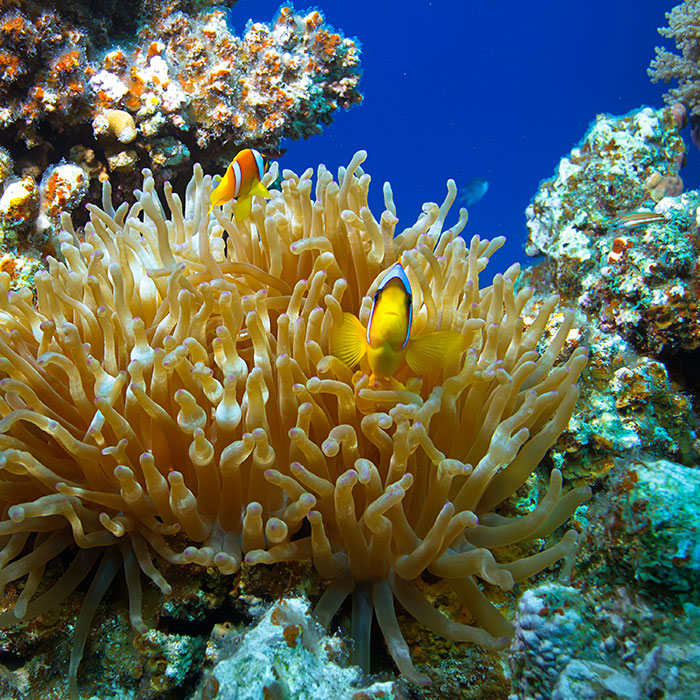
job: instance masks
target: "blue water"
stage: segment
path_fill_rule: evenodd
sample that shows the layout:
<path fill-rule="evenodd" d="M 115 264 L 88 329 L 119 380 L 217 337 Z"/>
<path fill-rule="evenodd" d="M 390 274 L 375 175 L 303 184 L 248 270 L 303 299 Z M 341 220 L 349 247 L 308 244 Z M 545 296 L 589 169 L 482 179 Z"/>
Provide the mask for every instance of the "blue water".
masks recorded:
<path fill-rule="evenodd" d="M 424 201 L 442 201 L 449 176 L 463 184 L 474 177 L 487 177 L 491 186 L 482 200 L 471 209 L 466 235 L 508 236 L 506 247 L 494 258 L 499 270 L 514 261 L 528 262 L 523 249 L 526 238 L 524 211 L 542 179 L 550 177 L 558 163 L 583 136 L 590 121 L 599 113 L 623 114 L 642 105 L 663 106 L 664 84 L 651 84 L 646 72 L 656 46 L 665 42 L 655 29 L 666 24 L 664 13 L 677 3 L 652 0 L 589 0 L 582 2 L 503 0 L 497 3 L 468 1 L 388 2 L 381 0 L 331 1 L 311 5 L 295 4 L 297 12 L 316 6 L 330 24 L 361 41 L 364 74 L 359 86 L 365 97 L 363 105 L 338 114 L 321 135 L 290 143 L 282 164 L 298 172 L 321 161 L 333 169 L 348 162 L 355 150 L 366 149 L 370 155 L 364 167 L 373 177 L 371 204 L 376 216 L 382 209 L 381 183 L 391 181 L 401 226 L 413 223 Z M 248 19 L 271 21 L 280 4 L 278 0 L 240 0 L 229 15 L 236 32 L 242 32 Z M 683 176 L 687 188 L 700 186 L 700 153 L 692 147 Z"/>

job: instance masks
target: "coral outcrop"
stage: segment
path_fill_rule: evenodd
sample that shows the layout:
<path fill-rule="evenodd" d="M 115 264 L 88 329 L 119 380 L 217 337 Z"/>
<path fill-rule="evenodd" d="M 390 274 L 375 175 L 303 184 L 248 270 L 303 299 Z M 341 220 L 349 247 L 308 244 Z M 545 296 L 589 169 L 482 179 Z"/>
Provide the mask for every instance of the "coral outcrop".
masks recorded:
<path fill-rule="evenodd" d="M 584 398 L 566 435 L 553 453 L 554 463 L 564 467 L 567 474 L 602 474 L 611 468 L 614 457 L 635 448 L 687 464 L 697 459 L 697 419 L 689 400 L 673 382 L 681 382 L 692 388 L 697 382 L 689 360 L 684 360 L 700 343 L 700 319 L 697 300 L 700 283 L 698 216 L 700 197 L 696 191 L 658 198 L 658 178 L 677 178 L 685 148 L 679 133 L 685 111 L 674 106 L 659 111 L 643 108 L 622 117 L 598 116 L 579 146 L 561 161 L 554 177 L 544 181 L 527 210 L 529 234 L 527 252 L 546 256 L 542 262 L 524 272 L 524 280 L 539 289 L 557 289 L 570 304 L 579 307 L 582 338 L 590 347 L 591 361 L 583 390 Z M 637 353 L 650 355 L 642 360 Z"/>
<path fill-rule="evenodd" d="M 72 695 L 76 695 L 77 669 L 96 605 L 122 567 L 128 584 L 130 620 L 143 633 L 141 573 L 169 597 L 172 591 L 157 562 L 212 567 L 228 576 L 241 566 L 309 559 L 328 585 L 314 612 L 327 626 L 347 596 L 353 596 L 354 661 L 367 670 L 372 617 L 375 613 L 390 653 L 403 675 L 422 684 L 430 677 L 416 669 L 396 618 L 394 596 L 416 620 L 449 639 L 503 649 L 513 629 L 477 583 L 482 580 L 506 590 L 572 552 L 577 533 L 548 538 L 591 493 L 586 486 L 563 493 L 561 471 L 553 469 L 532 510 L 518 518 L 499 513 L 499 505 L 524 483 L 568 423 L 578 395 L 577 380 L 588 358 L 584 347 L 564 349 L 575 318 L 566 312 L 556 334 L 541 339 L 558 297 L 547 297 L 527 323 L 523 312 L 533 289 L 514 292 L 517 264 L 481 289 L 478 275 L 502 242 L 460 238 L 466 211 L 450 229 L 443 226 L 457 190 L 451 180 L 444 205 L 428 204 L 416 223 L 395 236 L 396 216 L 390 187 L 385 186 L 385 210 L 377 220 L 366 206 L 370 178 L 359 168 L 366 154 L 359 152 L 335 180 L 322 165 L 316 181 L 286 171 L 281 190 L 254 206 L 251 218 L 238 224 L 231 220 L 231 203 L 207 215 L 211 179 L 197 166 L 183 201 L 166 182 L 162 199 L 148 171 L 135 204 L 113 207 L 106 184 L 102 209 L 88 204 L 91 219 L 80 236 L 64 216 L 59 259 L 48 257 L 48 270 L 35 275 L 37 306 L 29 289 L 10 292 L 8 274 L 0 274 L 0 449 L 3 556 L 0 586 L 27 577 L 0 618 L 2 626 L 39 615 L 59 604 L 89 575 L 92 581 L 76 625 L 69 677 Z M 423 380 L 406 375 L 404 388 L 370 386 L 366 367 L 354 373 L 328 352 L 330 332 L 350 310 L 366 323 L 373 294 L 386 269 L 401 260 L 414 292 L 413 333 L 449 328 L 465 334 L 468 350 L 455 365 Z M 427 600 L 416 582 L 424 572 L 443 579 L 479 627 L 452 621 Z M 70 564 L 60 579 L 38 597 L 45 567 L 64 552 Z M 502 557 L 504 547 L 517 543 L 517 556 Z M 269 184 L 277 175 L 275 166 L 264 178 Z"/>
<path fill-rule="evenodd" d="M 132 12 L 131 20 L 117 28 L 122 12 L 90 18 L 67 0 L 48 8 L 35 0 L 19 0 L 0 13 L 0 33 L 3 49 L 0 55 L 0 126 L 33 147 L 48 139 L 47 126 L 67 139 L 72 129 L 91 123 L 96 136 L 105 136 L 106 148 L 118 149 L 120 144 L 134 143 L 140 155 L 155 136 L 176 136 L 190 148 L 212 146 L 233 152 L 243 145 L 278 151 L 282 138 L 297 138 L 317 132 L 337 108 L 358 104 L 359 47 L 327 25 L 317 10 L 302 16 L 283 6 L 273 24 L 250 23 L 242 37 L 234 36 L 227 24 L 225 11 L 198 4 L 173 2 L 125 3 L 124 13 Z M 226 159 L 227 151 L 217 155 Z"/>
<path fill-rule="evenodd" d="M 611 569 L 626 570 L 628 578 L 635 578 L 644 590 L 662 600 L 670 596 L 677 600 L 700 604 L 700 593 L 696 584 L 700 570 L 700 547 L 697 536 L 700 526 L 700 470 L 672 463 L 666 460 L 648 460 L 636 459 L 628 462 L 614 474 L 610 486 L 611 496 L 596 526 L 597 531 L 607 530 L 607 551 Z M 680 484 L 684 497 L 677 498 Z"/>
<path fill-rule="evenodd" d="M 247 630 L 239 630 L 231 626 L 218 625 L 214 629 L 208 644 L 207 657 L 213 668 L 205 674 L 197 698 L 255 700 L 262 697 L 283 698 L 314 698 L 333 697 L 351 700 L 398 700 L 402 697 L 394 681 L 375 682 L 360 689 L 362 678 L 357 667 L 342 667 L 336 662 L 345 656 L 343 640 L 338 637 L 329 637 L 313 617 L 308 601 L 300 598 L 287 598 L 275 603 L 256 624 Z"/>
<path fill-rule="evenodd" d="M 510 655 L 513 689 L 510 700 L 574 700 L 580 698 L 595 700 L 639 700 L 656 697 L 672 700 L 691 700 L 700 692 L 700 640 L 698 634 L 699 608 L 687 605 L 685 619 L 680 625 L 675 616 L 658 613 L 621 587 L 614 591 L 581 590 L 559 584 L 543 584 L 526 592 L 520 600 L 515 622 L 516 632 Z"/>
<path fill-rule="evenodd" d="M 568 478 L 599 485 L 593 503 L 577 512 L 583 532 L 576 576 L 569 586 L 546 584 L 527 591 L 519 601 L 515 637 L 510 652 L 514 699 L 633 698 L 662 697 L 683 700 L 697 696 L 700 667 L 696 578 L 700 554 L 697 543 L 698 455 L 698 314 L 700 195 L 697 191 L 679 193 L 683 148 L 678 130 L 685 125 L 685 109 L 676 104 L 663 110 L 640 109 L 622 117 L 599 116 L 578 147 L 562 160 L 554 177 L 543 182 L 528 211 L 529 252 L 544 254 L 544 259 L 525 272 L 520 284 L 531 283 L 538 289 L 558 289 L 567 302 L 578 307 L 579 340 L 589 346 L 590 360 L 581 381 L 581 397 L 570 424 L 548 456 Z"/>

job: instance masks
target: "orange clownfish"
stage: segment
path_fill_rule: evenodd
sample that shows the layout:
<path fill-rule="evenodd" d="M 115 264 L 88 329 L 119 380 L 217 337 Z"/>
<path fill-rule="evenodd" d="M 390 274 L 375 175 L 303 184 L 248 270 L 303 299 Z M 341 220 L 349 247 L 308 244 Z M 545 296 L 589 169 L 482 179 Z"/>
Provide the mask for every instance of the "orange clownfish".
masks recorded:
<path fill-rule="evenodd" d="M 368 325 L 366 329 L 355 315 L 345 312 L 340 326 L 333 329 L 331 336 L 331 352 L 350 367 L 356 366 L 366 354 L 373 377 L 389 379 L 401 368 L 404 361 L 415 375 L 423 375 L 446 366 L 455 361 L 466 348 L 462 335 L 454 331 L 436 331 L 411 338 L 412 310 L 412 295 L 409 281 L 402 266 L 397 262 L 389 271 L 379 285 L 374 297 Z"/>
<path fill-rule="evenodd" d="M 235 221 L 240 222 L 246 219 L 250 214 L 253 195 L 269 198 L 270 194 L 266 187 L 262 184 L 261 180 L 265 172 L 266 160 L 256 149 L 244 149 L 236 155 L 234 159 L 229 165 L 226 172 L 210 195 L 210 213 L 214 206 L 222 205 L 234 198 L 237 199 L 234 211 Z"/>

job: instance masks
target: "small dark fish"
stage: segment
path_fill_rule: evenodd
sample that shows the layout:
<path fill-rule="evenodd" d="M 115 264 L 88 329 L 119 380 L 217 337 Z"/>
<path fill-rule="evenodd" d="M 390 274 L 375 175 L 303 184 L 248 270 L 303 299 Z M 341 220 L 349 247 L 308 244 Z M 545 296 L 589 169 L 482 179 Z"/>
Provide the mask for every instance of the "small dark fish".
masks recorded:
<path fill-rule="evenodd" d="M 489 187 L 489 183 L 485 178 L 479 177 L 470 179 L 465 186 L 459 190 L 457 198 L 459 203 L 468 208 L 477 203 L 486 193 Z"/>
<path fill-rule="evenodd" d="M 631 229 L 646 225 L 651 223 L 667 221 L 665 215 L 654 212 L 646 211 L 637 211 L 619 215 L 612 223 L 612 230 Z"/>

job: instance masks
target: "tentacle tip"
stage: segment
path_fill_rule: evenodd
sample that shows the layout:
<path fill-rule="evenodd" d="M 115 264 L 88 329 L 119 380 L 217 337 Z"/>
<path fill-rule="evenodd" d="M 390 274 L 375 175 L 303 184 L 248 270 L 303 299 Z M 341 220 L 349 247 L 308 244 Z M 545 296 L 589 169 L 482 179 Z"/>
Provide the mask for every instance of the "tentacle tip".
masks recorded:
<path fill-rule="evenodd" d="M 495 640 L 494 646 L 494 650 L 499 651 L 505 649 L 509 647 L 511 643 L 511 638 L 506 636 L 500 637 Z"/>
<path fill-rule="evenodd" d="M 18 505 L 9 507 L 8 514 L 11 520 L 16 523 L 24 521 L 25 513 L 24 508 Z"/>
<path fill-rule="evenodd" d="M 498 577 L 494 581 L 497 586 L 503 591 L 507 591 L 511 590 L 514 586 L 515 582 L 512 575 L 509 571 L 502 571 Z"/>
<path fill-rule="evenodd" d="M 430 677 L 426 674 L 415 672 L 408 677 L 410 681 L 419 686 L 426 687 L 431 685 L 431 681 Z"/>
<path fill-rule="evenodd" d="M 246 564 L 252 566 L 263 563 L 269 563 L 265 561 L 266 557 L 265 556 L 267 553 L 262 550 L 258 549 L 247 553 L 244 560 Z"/>

